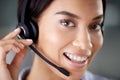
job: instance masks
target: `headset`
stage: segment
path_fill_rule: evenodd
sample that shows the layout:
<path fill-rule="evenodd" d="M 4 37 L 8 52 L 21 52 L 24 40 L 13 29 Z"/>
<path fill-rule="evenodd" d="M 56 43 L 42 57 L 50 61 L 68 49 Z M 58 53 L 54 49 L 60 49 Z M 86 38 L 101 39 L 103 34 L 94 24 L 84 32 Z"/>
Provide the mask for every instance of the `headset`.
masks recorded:
<path fill-rule="evenodd" d="M 39 32 L 38 29 L 38 25 L 32 20 L 26 17 L 26 12 L 28 1 L 29 0 L 23 0 L 23 5 L 21 14 L 20 18 L 21 16 L 20 20 L 21 19 L 16 28 L 20 27 L 21 28 L 21 32 L 20 33 L 17 37 L 19 38 L 17 39 L 32 39 L 34 43 L 37 41 Z M 70 76 L 70 72 L 69 72 L 63 68 L 60 67 L 56 65 L 50 61 L 44 56 L 32 45 L 28 46 L 41 58 L 50 65 L 52 66 L 60 72 L 66 76 Z"/>

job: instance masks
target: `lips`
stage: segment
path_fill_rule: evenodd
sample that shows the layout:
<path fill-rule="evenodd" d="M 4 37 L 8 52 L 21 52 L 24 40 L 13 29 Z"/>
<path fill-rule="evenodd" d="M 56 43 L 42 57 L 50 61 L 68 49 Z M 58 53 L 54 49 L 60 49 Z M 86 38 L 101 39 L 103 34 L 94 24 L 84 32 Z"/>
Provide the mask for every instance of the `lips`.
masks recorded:
<path fill-rule="evenodd" d="M 73 62 L 78 63 L 84 63 L 88 60 L 89 56 L 84 56 L 76 55 L 72 53 L 65 52 L 64 55 L 66 58 Z"/>

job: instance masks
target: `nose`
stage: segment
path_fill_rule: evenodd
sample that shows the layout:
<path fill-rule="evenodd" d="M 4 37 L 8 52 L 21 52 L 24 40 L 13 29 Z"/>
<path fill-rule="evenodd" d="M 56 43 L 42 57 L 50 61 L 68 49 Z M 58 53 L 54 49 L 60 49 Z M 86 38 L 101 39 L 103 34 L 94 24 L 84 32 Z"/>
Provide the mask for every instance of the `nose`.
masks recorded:
<path fill-rule="evenodd" d="M 85 50 L 91 50 L 91 49 L 93 46 L 91 37 L 89 31 L 84 29 L 85 30 L 82 30 L 78 32 L 77 31 L 77 35 L 75 39 L 72 44 L 74 44 L 72 45 L 80 48 L 80 49 Z"/>

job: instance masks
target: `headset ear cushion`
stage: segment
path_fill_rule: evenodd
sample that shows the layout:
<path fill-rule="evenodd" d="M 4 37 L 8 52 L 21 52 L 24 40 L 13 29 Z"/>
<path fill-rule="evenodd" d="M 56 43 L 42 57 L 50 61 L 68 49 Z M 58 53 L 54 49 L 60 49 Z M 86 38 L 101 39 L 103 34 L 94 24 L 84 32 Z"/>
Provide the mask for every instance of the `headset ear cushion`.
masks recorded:
<path fill-rule="evenodd" d="M 35 43 L 37 41 L 39 32 L 38 29 L 38 25 L 33 21 L 31 21 L 29 22 L 30 26 L 29 33 L 30 31 L 30 37 L 33 41 Z"/>
<path fill-rule="evenodd" d="M 26 25 L 21 23 L 19 23 L 16 28 L 21 28 L 21 32 L 20 32 L 19 36 L 24 39 L 29 39 L 30 35 L 28 34 L 30 34 L 28 29 Z"/>
<path fill-rule="evenodd" d="M 38 30 L 38 26 L 37 25 L 34 21 L 30 21 L 25 24 L 20 23 L 17 25 L 17 29 L 19 26 L 21 28 L 21 32 L 20 32 L 19 36 L 24 39 L 32 39 L 34 43 L 36 42 L 38 38 L 38 33 L 39 35 Z"/>

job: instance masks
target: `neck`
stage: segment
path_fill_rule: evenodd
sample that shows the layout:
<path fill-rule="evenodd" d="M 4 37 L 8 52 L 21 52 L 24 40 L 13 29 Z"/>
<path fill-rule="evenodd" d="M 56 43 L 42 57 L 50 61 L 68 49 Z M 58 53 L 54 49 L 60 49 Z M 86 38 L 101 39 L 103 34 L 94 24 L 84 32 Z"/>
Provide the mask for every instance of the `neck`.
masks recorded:
<path fill-rule="evenodd" d="M 52 80 L 50 79 L 59 80 L 64 80 L 59 77 L 55 75 L 57 74 L 53 74 L 55 73 L 53 72 L 48 68 L 50 66 L 42 60 L 41 61 L 41 57 L 40 59 L 36 54 L 34 60 L 33 65 L 29 74 L 27 78 L 27 80 L 38 80 L 36 79 L 45 80 Z"/>
<path fill-rule="evenodd" d="M 59 77 L 60 75 L 63 76 L 62 72 L 61 74 L 59 73 L 59 71 L 52 67 L 52 66 L 43 61 L 38 55 L 35 55 L 34 61 L 33 61 L 33 64 L 29 74 L 28 77 L 26 78 L 26 80 L 38 80 L 39 79 L 39 80 L 51 80 L 52 79 L 53 80 L 54 79 L 54 80 L 80 80 L 79 76 L 80 77 L 80 75 L 77 76 L 74 76 L 74 75 L 69 77 L 64 76 L 64 79 L 63 78 Z M 59 73 L 59 76 L 57 74 Z M 55 72 L 58 72 L 58 73 Z M 53 72 L 53 71 L 55 71 Z"/>

